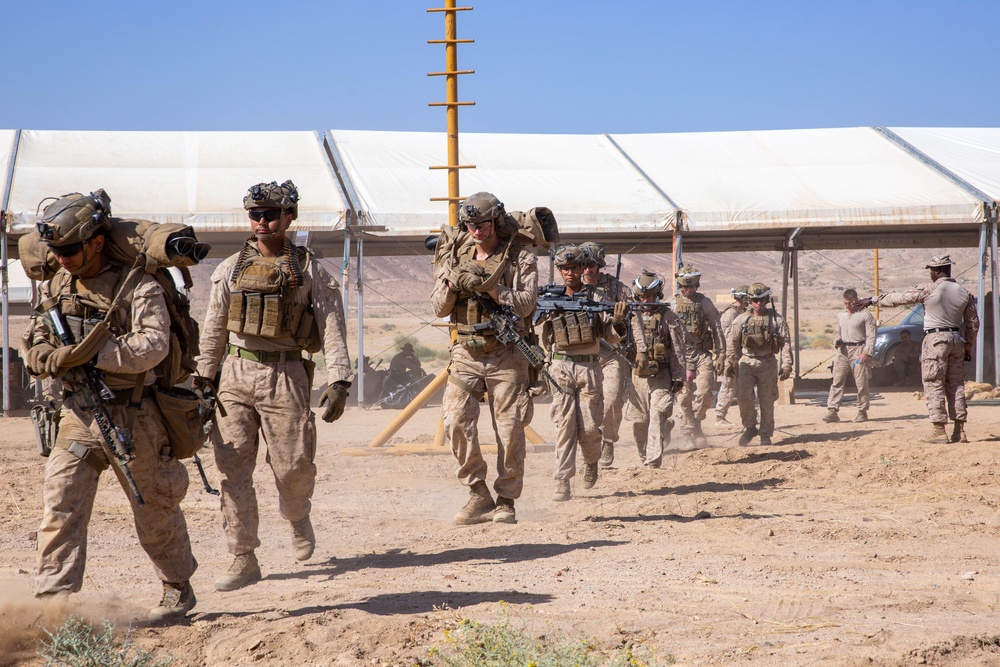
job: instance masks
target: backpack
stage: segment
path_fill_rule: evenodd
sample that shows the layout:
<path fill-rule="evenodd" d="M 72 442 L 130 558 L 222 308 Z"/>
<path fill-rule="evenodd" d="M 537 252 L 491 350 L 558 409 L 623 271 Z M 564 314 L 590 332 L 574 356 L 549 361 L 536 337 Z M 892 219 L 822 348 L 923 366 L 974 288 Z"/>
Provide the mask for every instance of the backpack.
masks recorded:
<path fill-rule="evenodd" d="M 113 298 L 112 309 L 127 307 L 135 287 L 144 274 L 148 274 L 162 287 L 170 320 L 170 348 L 167 355 L 155 369 L 156 376 L 154 396 L 164 416 L 171 447 L 177 459 L 192 457 L 205 443 L 201 400 L 190 390 L 176 386 L 186 381 L 198 369 L 194 359 L 199 353 L 199 325 L 191 314 L 189 299 L 177 286 L 170 269 L 179 271 L 185 289 L 190 289 L 192 282 L 189 267 L 198 263 L 197 255 L 190 250 L 192 243 L 198 243 L 193 228 L 188 225 L 111 217 L 111 227 L 106 232 L 105 250 L 109 258 L 129 268 L 118 294 Z M 61 269 L 58 261 L 36 231 L 21 237 L 18 242 L 20 260 L 27 276 L 37 281 L 50 280 Z M 178 237 L 191 240 L 182 242 L 188 249 L 187 254 L 181 254 L 175 241 Z M 199 243 L 200 257 L 208 250 L 207 244 Z"/>

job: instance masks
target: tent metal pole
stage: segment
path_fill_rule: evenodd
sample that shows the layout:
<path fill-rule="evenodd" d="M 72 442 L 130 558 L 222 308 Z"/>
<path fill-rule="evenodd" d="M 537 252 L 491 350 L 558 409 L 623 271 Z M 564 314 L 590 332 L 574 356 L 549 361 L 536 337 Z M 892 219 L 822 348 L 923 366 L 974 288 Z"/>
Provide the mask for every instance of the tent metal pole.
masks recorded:
<path fill-rule="evenodd" d="M 361 407 L 365 407 L 364 398 L 364 318 L 363 295 L 363 233 L 359 229 L 357 244 L 356 286 L 357 318 L 357 360 L 359 371 L 357 376 L 358 382 L 358 402 Z"/>
<path fill-rule="evenodd" d="M 2 311 L 0 327 L 2 331 L 2 351 L 0 351 L 0 363 L 2 363 L 2 413 L 4 417 L 9 417 L 11 408 L 10 395 L 10 371 L 11 361 L 9 357 L 10 348 L 9 315 L 9 296 L 7 210 L 9 205 L 12 184 L 21 133 L 19 128 L 15 133 L 11 152 L 8 164 L 8 171 L 0 207 L 0 307 Z"/>
<path fill-rule="evenodd" d="M 801 349 L 800 328 L 799 303 L 799 284 L 798 249 L 793 247 L 790 252 L 792 267 L 793 293 L 793 309 L 795 324 L 794 328 L 795 346 L 795 353 L 794 364 L 795 378 L 800 378 L 800 353 Z"/>
<path fill-rule="evenodd" d="M 351 247 L 350 236 L 349 232 L 345 227 L 343 259 L 341 274 L 341 284 L 343 288 L 342 296 L 344 313 L 346 318 L 349 307 L 349 267 Z M 360 362 L 357 367 L 361 368 Z"/>
<path fill-rule="evenodd" d="M 982 223 L 980 230 L 979 251 L 980 269 L 978 273 L 977 288 L 978 299 L 976 309 L 981 326 L 977 334 L 976 347 L 977 351 L 975 365 L 975 380 L 980 383 L 984 382 L 985 352 L 985 334 L 986 330 L 985 321 L 986 272 L 991 270 L 992 263 L 989 257 L 989 221 Z"/>
<path fill-rule="evenodd" d="M 990 224 L 991 248 L 991 289 L 993 297 L 992 309 L 994 368 L 994 375 L 993 382 L 994 386 L 1000 385 L 1000 308 L 998 308 L 997 299 L 1000 292 L 1000 269 L 998 269 L 998 260 L 1000 256 L 998 252 L 998 224 L 995 212 L 993 220 Z"/>

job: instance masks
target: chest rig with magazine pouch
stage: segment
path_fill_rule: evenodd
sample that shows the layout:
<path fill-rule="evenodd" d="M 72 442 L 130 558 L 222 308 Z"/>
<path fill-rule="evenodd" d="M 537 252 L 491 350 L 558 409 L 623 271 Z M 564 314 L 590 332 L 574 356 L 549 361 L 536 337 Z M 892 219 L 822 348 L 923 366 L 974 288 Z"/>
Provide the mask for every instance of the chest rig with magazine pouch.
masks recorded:
<path fill-rule="evenodd" d="M 701 311 L 700 304 L 682 294 L 677 294 L 675 312 L 694 341 L 699 352 L 709 352 L 712 347 L 712 338 L 708 336 L 709 330 L 708 322 Z"/>
<path fill-rule="evenodd" d="M 782 342 L 780 337 L 775 330 L 772 313 L 760 316 L 752 315 L 745 321 L 741 328 L 741 335 L 744 347 L 749 354 L 758 355 L 775 354 L 779 352 Z"/>
<path fill-rule="evenodd" d="M 669 333 L 664 333 L 661 327 L 663 316 L 663 311 L 657 311 L 652 313 L 640 315 L 643 335 L 647 348 L 645 354 L 648 364 L 640 370 L 636 370 L 639 377 L 647 378 L 655 376 L 658 372 L 661 365 L 669 366 L 669 357 L 672 344 Z"/>
<path fill-rule="evenodd" d="M 114 297 L 119 291 L 126 277 L 126 272 L 122 266 L 118 268 L 104 271 L 94 278 L 89 288 L 79 279 L 66 272 L 60 272 L 53 277 L 50 283 L 51 296 L 58 298 L 61 312 L 68 328 L 75 341 L 81 341 L 99 324 L 105 321 Z M 130 329 L 130 322 L 124 316 L 123 309 L 117 309 L 106 324 L 112 335 L 120 337 Z M 50 343 L 56 346 L 62 345 L 54 333 L 50 331 Z"/>
<path fill-rule="evenodd" d="M 567 312 L 563 311 L 549 317 L 557 349 L 561 351 L 571 351 L 577 347 L 591 346 L 601 336 L 601 328 L 593 313 L 585 311 L 577 311 Z"/>
<path fill-rule="evenodd" d="M 227 320 L 227 328 L 230 332 L 267 338 L 293 338 L 299 347 L 309 352 L 317 352 L 322 348 L 311 304 L 295 302 L 295 290 L 303 284 L 303 271 L 311 260 L 305 249 L 297 247 L 279 257 L 263 257 L 248 243 L 240 254 L 230 282 L 230 303 Z"/>
<path fill-rule="evenodd" d="M 485 354 L 495 349 L 498 343 L 493 331 L 480 325 L 488 324 L 490 320 L 488 315 L 476 300 L 463 293 L 458 292 L 453 312 L 453 320 L 456 326 L 456 341 L 465 349 L 473 354 Z M 492 276 L 499 271 L 497 284 L 510 288 L 514 285 L 514 275 L 517 270 L 516 263 L 505 267 L 509 257 L 518 258 L 521 247 L 512 242 L 505 252 L 497 252 L 484 260 L 475 259 L 476 245 L 471 245 L 461 248 L 458 254 L 458 261 L 471 260 L 481 265 L 485 270 L 487 276 Z"/>

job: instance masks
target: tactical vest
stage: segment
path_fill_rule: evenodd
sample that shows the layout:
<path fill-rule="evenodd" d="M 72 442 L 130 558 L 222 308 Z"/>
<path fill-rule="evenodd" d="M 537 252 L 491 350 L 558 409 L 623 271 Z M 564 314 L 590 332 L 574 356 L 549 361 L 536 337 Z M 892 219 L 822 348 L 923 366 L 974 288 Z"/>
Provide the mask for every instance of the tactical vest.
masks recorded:
<path fill-rule="evenodd" d="M 489 352 L 496 347 L 495 333 L 490 329 L 476 330 L 475 325 L 489 323 L 489 316 L 477 301 L 460 292 L 457 297 L 452 314 L 452 321 L 456 324 L 457 341 L 470 352 L 477 353 Z M 498 251 L 483 261 L 475 259 L 476 244 L 468 244 L 459 250 L 456 257 L 456 263 L 466 260 L 471 260 L 481 265 L 485 270 L 487 275 L 491 275 L 500 268 L 504 258 L 504 253 Z M 522 247 L 513 243 L 507 256 L 511 258 L 509 267 L 501 273 L 498 283 L 509 288 L 513 287 L 518 258 Z"/>
<path fill-rule="evenodd" d="M 742 346 L 749 354 L 760 355 L 775 354 L 779 352 L 783 342 L 776 329 L 772 311 L 762 316 L 750 315 L 741 327 Z"/>
<path fill-rule="evenodd" d="M 50 282 L 51 296 L 59 296 L 60 309 L 75 340 L 80 341 L 99 322 L 106 316 L 112 300 L 117 293 L 127 274 L 121 265 L 113 265 L 111 269 L 103 271 L 95 278 L 91 290 L 81 284 L 80 280 L 63 271 L 55 275 Z M 130 325 L 120 309 L 112 318 L 109 329 L 116 336 L 120 336 L 128 330 Z M 53 335 L 53 345 L 62 345 Z"/>
<path fill-rule="evenodd" d="M 60 309 L 67 326 L 75 341 L 79 342 L 106 316 L 114 298 L 118 293 L 128 273 L 120 264 L 114 263 L 94 278 L 92 285 L 89 289 L 83 285 L 79 279 L 64 271 L 57 273 L 49 282 L 51 296 L 59 298 Z M 127 318 L 125 309 L 120 308 L 110 317 L 109 329 L 113 335 L 120 336 L 131 330 L 131 320 Z M 50 331 L 49 342 L 57 347 L 62 345 L 54 333 Z M 131 381 L 135 376 L 129 375 L 117 376 Z"/>
<path fill-rule="evenodd" d="M 591 346 L 597 341 L 601 334 L 601 328 L 593 313 L 581 311 L 574 312 L 563 312 L 550 316 L 548 320 L 552 327 L 556 348 L 561 351 L 572 351 L 573 348 Z"/>
<path fill-rule="evenodd" d="M 675 312 L 694 341 L 699 352 L 709 352 L 713 347 L 713 340 L 709 333 L 709 324 L 701 309 L 700 303 L 681 294 L 677 294 Z"/>
<path fill-rule="evenodd" d="M 647 347 L 646 354 L 648 360 L 660 364 L 668 363 L 669 354 L 672 344 L 670 335 L 662 330 L 661 325 L 663 315 L 662 310 L 642 318 L 643 332 Z"/>
<path fill-rule="evenodd" d="M 276 257 L 263 257 L 251 246 L 246 246 L 240 256 L 230 281 L 230 304 L 226 328 L 233 333 L 270 338 L 292 337 L 300 347 L 309 351 L 317 351 L 321 348 L 312 307 L 309 303 L 296 303 L 292 295 L 294 290 L 303 284 L 303 272 L 308 269 L 310 257 L 305 248 L 296 247 L 293 254 Z"/>

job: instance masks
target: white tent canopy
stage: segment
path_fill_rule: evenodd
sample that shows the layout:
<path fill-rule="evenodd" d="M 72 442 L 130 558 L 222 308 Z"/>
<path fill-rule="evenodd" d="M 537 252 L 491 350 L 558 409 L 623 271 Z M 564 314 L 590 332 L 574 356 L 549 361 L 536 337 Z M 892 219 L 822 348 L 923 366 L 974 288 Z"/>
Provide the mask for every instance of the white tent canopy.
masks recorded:
<path fill-rule="evenodd" d="M 1000 200 L 1000 128 L 889 128 L 909 144 L 953 173 L 967 183 L 981 190 L 995 201 Z"/>
<path fill-rule="evenodd" d="M 38 203 L 44 198 L 75 191 L 87 193 L 103 187 L 111 197 L 115 216 L 190 224 L 200 232 L 234 232 L 244 235 L 250 232 L 242 201 L 249 185 L 259 182 L 293 180 L 302 193 L 297 228 L 304 231 L 331 231 L 343 226 L 347 210 L 333 172 L 314 132 L 95 132 L 21 131 L 8 210 L 11 233 L 18 234 L 33 230 Z"/>
<path fill-rule="evenodd" d="M 462 191 L 466 195 L 483 190 L 495 193 L 509 210 L 525 210 L 544 205 L 555 211 L 561 232 L 571 234 L 613 233 L 622 234 L 665 232 L 672 227 L 677 211 L 654 190 L 603 135 L 536 135 L 462 134 L 460 146 L 459 164 L 476 166 L 461 172 Z M 445 136 L 439 133 L 331 131 L 327 135 L 342 158 L 347 177 L 353 185 L 368 224 L 387 227 L 386 235 L 422 237 L 446 223 L 447 203 L 430 199 L 447 195 L 447 171 L 428 167 L 447 163 Z"/>

